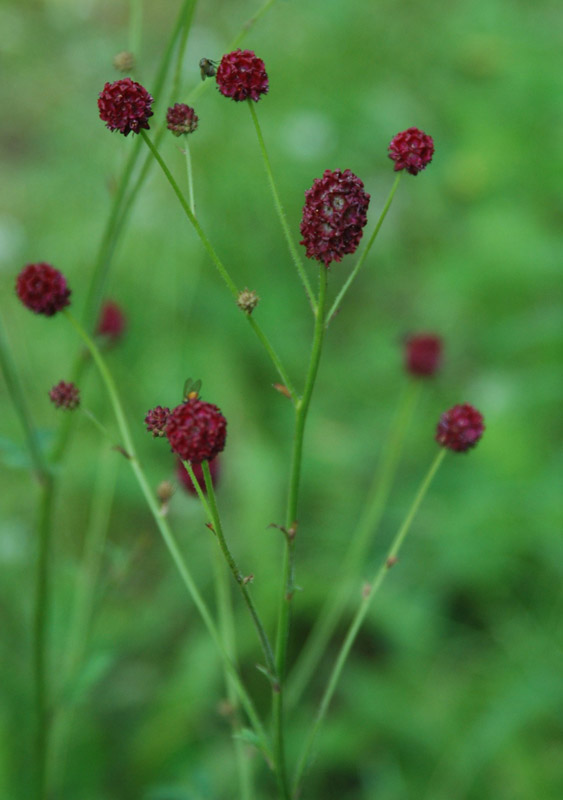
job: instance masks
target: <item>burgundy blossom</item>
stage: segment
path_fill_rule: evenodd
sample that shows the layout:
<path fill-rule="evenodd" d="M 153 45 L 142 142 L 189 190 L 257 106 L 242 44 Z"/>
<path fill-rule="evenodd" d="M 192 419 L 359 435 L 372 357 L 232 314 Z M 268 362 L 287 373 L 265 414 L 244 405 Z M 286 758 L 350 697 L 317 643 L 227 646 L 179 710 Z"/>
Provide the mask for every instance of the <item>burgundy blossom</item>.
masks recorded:
<path fill-rule="evenodd" d="M 111 83 L 106 83 L 99 95 L 98 104 L 100 118 L 106 123 L 106 127 L 112 131 L 118 130 L 126 137 L 130 132 L 137 133 L 142 129 L 149 129 L 148 119 L 153 115 L 151 108 L 153 98 L 143 86 L 130 78 L 124 78 Z"/>
<path fill-rule="evenodd" d="M 148 411 L 144 421 L 146 425 L 147 431 L 152 433 L 154 437 L 165 437 L 165 430 L 170 414 L 170 409 L 164 407 L 158 406 Z"/>
<path fill-rule="evenodd" d="M 16 279 L 16 293 L 24 305 L 36 313 L 51 316 L 69 305 L 70 288 L 68 289 L 66 280 L 60 271 L 44 262 L 27 265 L 21 272 Z"/>
<path fill-rule="evenodd" d="M 420 334 L 411 336 L 406 340 L 405 349 L 405 359 L 407 371 L 413 375 L 418 376 L 432 376 L 438 371 L 441 365 L 442 357 L 442 341 L 440 337 L 432 334 Z"/>
<path fill-rule="evenodd" d="M 442 414 L 437 427 L 435 440 L 442 446 L 457 452 L 464 452 L 476 445 L 484 432 L 483 415 L 468 403 L 455 406 Z"/>
<path fill-rule="evenodd" d="M 225 447 L 227 421 L 218 408 L 214 405 L 202 401 L 195 396 L 175 408 L 170 414 L 165 431 L 173 451 L 177 453 L 183 461 L 189 461 L 193 464 L 206 460 L 211 461 Z"/>
<path fill-rule="evenodd" d="M 115 341 L 120 338 L 124 331 L 126 326 L 126 322 L 125 317 L 121 308 L 118 304 L 113 301 L 109 300 L 103 303 L 100 313 L 96 333 L 100 335 L 105 336 L 109 339 Z"/>
<path fill-rule="evenodd" d="M 249 100 L 258 101 L 261 95 L 268 92 L 269 85 L 264 63 L 253 51 L 238 49 L 223 56 L 216 72 L 216 79 L 219 91 L 225 96 L 237 101 Z"/>
<path fill-rule="evenodd" d="M 61 381 L 49 391 L 49 396 L 54 405 L 58 408 L 65 408 L 69 410 L 72 410 L 78 407 L 80 403 L 80 393 L 78 388 L 74 383 L 70 382 Z"/>
<path fill-rule="evenodd" d="M 176 473 L 178 478 L 187 492 L 193 495 L 198 495 L 190 476 L 179 458 L 177 462 Z M 193 463 L 192 468 L 197 481 L 204 494 L 208 493 L 207 492 L 201 463 Z M 219 470 L 219 455 L 209 462 L 209 468 L 213 486 L 216 486 Z"/>
<path fill-rule="evenodd" d="M 397 134 L 391 141 L 388 148 L 390 158 L 395 161 L 394 171 L 399 171 L 405 169 L 412 175 L 416 175 L 431 162 L 434 151 L 433 138 L 414 126 Z"/>
<path fill-rule="evenodd" d="M 331 171 L 326 169 L 321 179 L 315 179 L 311 188 L 304 193 L 306 199 L 300 228 L 303 239 L 300 243 L 306 247 L 307 258 L 313 258 L 323 262 L 328 267 L 332 261 L 341 261 L 344 255 L 354 253 L 360 242 L 367 219 L 366 214 L 371 196 L 365 192 L 363 182 L 348 169 Z"/>
<path fill-rule="evenodd" d="M 187 105 L 177 103 L 172 107 L 168 108 L 167 113 L 167 127 L 175 136 L 179 136 L 191 133 L 195 131 L 198 125 L 198 117 L 195 113 L 194 109 Z"/>

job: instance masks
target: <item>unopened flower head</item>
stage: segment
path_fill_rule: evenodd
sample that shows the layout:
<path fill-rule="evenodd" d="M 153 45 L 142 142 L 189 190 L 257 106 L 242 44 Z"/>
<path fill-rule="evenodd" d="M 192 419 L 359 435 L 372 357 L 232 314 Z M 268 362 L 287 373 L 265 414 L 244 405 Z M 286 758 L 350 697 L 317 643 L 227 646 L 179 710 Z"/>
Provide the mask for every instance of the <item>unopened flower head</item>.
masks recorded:
<path fill-rule="evenodd" d="M 78 407 L 80 403 L 80 393 L 78 388 L 74 383 L 70 382 L 61 381 L 49 390 L 49 396 L 54 405 L 58 408 L 62 408 L 72 410 Z"/>
<path fill-rule="evenodd" d="M 130 78 L 124 78 L 111 83 L 106 83 L 98 98 L 99 117 L 106 123 L 106 127 L 112 131 L 118 130 L 126 137 L 130 132 L 137 133 L 142 129 L 149 129 L 148 119 L 153 115 L 151 108 L 153 99 L 146 89 L 140 84 Z"/>
<path fill-rule="evenodd" d="M 219 90 L 223 95 L 237 101 L 249 100 L 258 101 L 261 95 L 268 92 L 269 85 L 264 63 L 253 51 L 238 49 L 223 56 L 216 72 L 216 79 Z"/>
<path fill-rule="evenodd" d="M 109 300 L 103 303 L 100 313 L 96 333 L 114 341 L 120 338 L 124 331 L 126 324 L 125 317 L 121 308 L 118 304 L 113 301 Z"/>
<path fill-rule="evenodd" d="M 314 180 L 312 187 L 304 193 L 306 199 L 300 228 L 303 239 L 300 243 L 305 246 L 307 257 L 321 261 L 328 267 L 332 261 L 341 261 L 344 255 L 354 253 L 363 235 L 363 229 L 366 224 L 370 195 L 365 192 L 363 182 L 347 168 L 346 170 L 326 170 L 322 178 Z"/>
<path fill-rule="evenodd" d="M 165 432 L 173 451 L 177 453 L 182 460 L 194 463 L 199 463 L 205 460 L 211 461 L 225 447 L 227 421 L 217 406 L 200 400 L 196 395 L 178 406 L 170 413 Z"/>
<path fill-rule="evenodd" d="M 483 417 L 481 413 L 468 403 L 455 406 L 442 414 L 438 424 L 435 438 L 440 445 L 456 452 L 464 452 L 475 446 L 482 436 L 484 430 Z"/>
<path fill-rule="evenodd" d="M 408 337 L 405 344 L 405 359 L 407 371 L 413 375 L 418 376 L 432 376 L 438 371 L 441 365 L 442 357 L 442 341 L 440 337 L 433 334 L 419 334 Z"/>
<path fill-rule="evenodd" d="M 165 407 L 157 406 L 147 412 L 144 420 L 148 432 L 152 433 L 153 437 L 165 437 L 165 430 L 170 414 L 170 409 Z"/>
<path fill-rule="evenodd" d="M 42 262 L 28 265 L 19 273 L 16 282 L 16 293 L 24 305 L 36 313 L 51 317 L 70 304 L 69 298 L 71 293 L 63 274 L 47 263 Z"/>
<path fill-rule="evenodd" d="M 127 51 L 123 51 L 116 54 L 113 59 L 113 64 L 116 69 L 121 72 L 130 72 L 134 69 L 135 65 L 135 58 L 132 52 Z"/>
<path fill-rule="evenodd" d="M 198 494 L 189 474 L 179 458 L 177 462 L 176 472 L 177 476 L 183 487 L 186 491 L 193 495 Z M 204 494 L 206 494 L 207 490 L 205 482 L 201 463 L 193 463 L 192 468 L 198 484 Z M 213 486 L 215 487 L 219 472 L 219 455 L 209 462 L 209 468 Z"/>
<path fill-rule="evenodd" d="M 238 294 L 237 301 L 237 305 L 239 309 L 250 315 L 257 305 L 260 299 L 255 292 L 246 288 Z"/>
<path fill-rule="evenodd" d="M 195 131 L 198 125 L 198 118 L 193 108 L 185 104 L 176 103 L 173 107 L 169 107 L 167 113 L 167 127 L 175 136 L 179 136 L 191 133 Z"/>
<path fill-rule="evenodd" d="M 390 157 L 395 163 L 394 170 L 399 171 L 404 169 L 412 175 L 416 175 L 431 162 L 434 151 L 434 143 L 432 138 L 414 126 L 397 134 L 391 141 L 388 148 Z"/>

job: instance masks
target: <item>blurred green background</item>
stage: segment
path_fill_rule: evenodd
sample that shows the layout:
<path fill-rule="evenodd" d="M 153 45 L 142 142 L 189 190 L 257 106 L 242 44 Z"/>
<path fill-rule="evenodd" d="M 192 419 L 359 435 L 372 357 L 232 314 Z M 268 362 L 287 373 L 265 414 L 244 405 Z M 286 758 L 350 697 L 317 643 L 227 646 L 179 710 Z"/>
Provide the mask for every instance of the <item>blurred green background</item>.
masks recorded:
<path fill-rule="evenodd" d="M 555 2 L 488 0 L 473 3 L 359 2 L 278 0 L 243 42 L 265 60 L 271 89 L 257 108 L 291 227 L 297 239 L 304 190 L 327 168 L 353 169 L 371 195 L 368 234 L 393 182 L 386 150 L 392 135 L 414 124 L 435 137 L 435 161 L 418 177 L 404 176 L 375 248 L 328 333 L 307 430 L 302 489 L 291 656 L 294 660 L 327 594 L 338 584 L 339 568 L 404 384 L 401 341 L 409 332 L 434 331 L 446 340 L 444 370 L 423 388 L 390 502 L 357 587 L 381 558 L 437 448 L 432 438 L 439 413 L 457 402 L 471 402 L 485 414 L 486 436 L 468 456 L 447 455 L 396 568 L 386 582 L 352 652 L 320 738 L 303 797 L 365 800 L 559 800 L 563 795 L 562 579 L 560 358 L 561 115 L 560 10 Z M 56 797 L 82 800 L 215 800 L 238 797 L 229 725 L 220 712 L 225 689 L 215 651 L 171 563 L 129 470 L 82 414 L 61 471 L 56 510 L 51 665 L 57 675 L 62 671 L 88 521 L 113 496 L 84 661 L 70 699 L 75 702 L 65 758 L 60 757 Z M 48 442 L 62 419 L 46 398 L 49 387 L 67 376 L 80 345 L 65 319 L 36 317 L 20 306 L 12 289 L 22 265 L 46 259 L 68 276 L 75 311 L 80 314 L 115 183 L 135 140 L 107 132 L 95 106 L 103 83 L 118 78 L 111 58 L 128 47 L 129 5 L 125 0 L 5 0 L 0 4 L 2 192 L 0 211 L 0 311 L 34 419 Z M 220 406 L 230 423 L 218 495 L 228 537 L 244 572 L 255 574 L 253 592 L 270 631 L 274 631 L 283 542 L 267 524 L 283 522 L 292 425 L 291 405 L 270 387 L 278 378 L 209 261 L 161 174 L 153 168 L 114 255 L 106 295 L 123 305 L 128 321 L 126 337 L 107 354 L 152 484 L 175 477 L 168 446 L 145 435 L 142 417 L 155 404 L 176 405 L 186 376 L 202 378 L 205 399 Z M 201 124 L 191 140 L 198 217 L 239 285 L 255 289 L 262 299 L 256 314 L 297 382 L 302 383 L 311 339 L 311 318 L 276 217 L 248 110 L 222 98 L 211 84 L 194 103 Z M 20 422 L 0 381 L 2 468 L 0 547 L 0 798 L 29 797 L 32 723 L 30 654 L 36 488 L 26 466 Z M 257 0 L 199 1 L 187 49 L 180 102 L 200 83 L 197 63 L 202 56 L 218 58 L 258 7 Z M 170 519 L 206 596 L 213 602 L 211 543 L 198 503 L 179 489 L 171 502 Z M 145 3 L 138 77 L 149 90 L 180 3 Z M 289 758 L 295 760 L 345 629 L 343 625 L 289 726 Z M 235 603 L 241 669 L 264 713 L 269 703 L 267 682 L 253 667 L 259 656 L 253 631 L 237 595 Z M 83 405 L 116 430 L 99 380 L 92 370 L 82 382 Z M 186 181 L 178 141 L 169 136 L 161 150 L 180 182 Z M 256 799 L 275 797 L 274 783 L 255 754 Z M 329 271 L 332 298 L 355 261 L 350 257 Z M 156 97 L 154 123 L 161 121 L 167 102 Z"/>

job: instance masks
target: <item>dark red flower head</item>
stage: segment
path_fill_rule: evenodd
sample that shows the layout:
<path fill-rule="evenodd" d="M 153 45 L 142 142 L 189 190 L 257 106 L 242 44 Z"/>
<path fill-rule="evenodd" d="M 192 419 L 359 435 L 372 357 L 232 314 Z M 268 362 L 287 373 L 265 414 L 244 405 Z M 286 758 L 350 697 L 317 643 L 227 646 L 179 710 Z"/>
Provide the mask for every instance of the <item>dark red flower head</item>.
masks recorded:
<path fill-rule="evenodd" d="M 173 451 L 177 453 L 182 460 L 194 463 L 199 463 L 205 460 L 211 461 L 225 447 L 227 421 L 216 406 L 202 401 L 196 397 L 190 397 L 187 401 L 178 406 L 170 413 L 165 432 Z"/>
<path fill-rule="evenodd" d="M 157 406 L 147 412 L 144 420 L 147 428 L 147 431 L 152 433 L 154 437 L 165 437 L 165 430 L 170 414 L 170 409 Z"/>
<path fill-rule="evenodd" d="M 442 359 L 442 341 L 440 337 L 432 334 L 420 334 L 411 336 L 406 340 L 405 349 L 406 370 L 413 375 L 418 376 L 432 376 L 440 368 Z"/>
<path fill-rule="evenodd" d="M 106 83 L 99 95 L 98 104 L 100 118 L 106 123 L 106 127 L 112 131 L 118 130 L 126 136 L 131 132 L 139 133 L 140 129 L 149 129 L 148 119 L 153 115 L 151 108 L 153 98 L 143 86 L 130 78 L 124 78 L 111 83 Z"/>
<path fill-rule="evenodd" d="M 49 391 L 49 396 L 54 405 L 58 408 L 64 408 L 72 410 L 78 407 L 80 402 L 80 393 L 78 388 L 74 383 L 70 382 L 61 381 Z"/>
<path fill-rule="evenodd" d="M 300 243 L 306 247 L 307 258 L 313 258 L 323 262 L 327 268 L 332 261 L 341 261 L 345 254 L 354 253 L 361 239 L 367 220 L 366 214 L 371 196 L 365 192 L 363 182 L 348 169 L 332 171 L 326 169 L 321 179 L 315 179 L 311 188 L 304 193 L 306 199 L 300 228 L 303 239 Z"/>
<path fill-rule="evenodd" d="M 167 113 L 167 128 L 176 136 L 192 133 L 196 130 L 198 123 L 198 117 L 195 113 L 194 109 L 187 105 L 177 103 L 172 107 L 168 108 Z"/>
<path fill-rule="evenodd" d="M 120 338 L 124 331 L 126 324 L 125 317 L 121 308 L 118 304 L 113 301 L 109 300 L 104 302 L 101 309 L 96 332 L 97 334 L 105 336 L 114 341 Z"/>
<path fill-rule="evenodd" d="M 45 262 L 28 265 L 21 271 L 16 280 L 16 292 L 23 304 L 36 313 L 51 316 L 69 305 L 69 297 L 71 293 L 67 286 L 66 280 L 60 272 Z"/>
<path fill-rule="evenodd" d="M 178 478 L 187 492 L 193 495 L 198 495 L 189 474 L 179 458 L 177 462 L 176 473 Z M 193 463 L 192 468 L 197 481 L 204 494 L 207 492 L 201 463 Z M 215 488 L 219 472 L 219 455 L 209 462 L 209 467 L 213 485 Z"/>
<path fill-rule="evenodd" d="M 252 51 L 238 49 L 223 56 L 216 73 L 216 79 L 219 90 L 224 96 L 229 97 L 236 101 L 242 101 L 250 98 L 254 101 L 259 101 L 260 95 L 268 93 L 269 84 L 264 62 Z"/>
<path fill-rule="evenodd" d="M 436 441 L 442 446 L 457 452 L 464 452 L 476 445 L 484 432 L 483 415 L 472 406 L 468 404 L 457 405 L 443 413 L 437 426 Z"/>
<path fill-rule="evenodd" d="M 414 126 L 397 134 L 391 141 L 389 145 L 389 157 L 396 162 L 393 170 L 398 171 L 405 169 L 412 175 L 416 175 L 431 162 L 434 151 L 434 143 L 431 137 Z"/>

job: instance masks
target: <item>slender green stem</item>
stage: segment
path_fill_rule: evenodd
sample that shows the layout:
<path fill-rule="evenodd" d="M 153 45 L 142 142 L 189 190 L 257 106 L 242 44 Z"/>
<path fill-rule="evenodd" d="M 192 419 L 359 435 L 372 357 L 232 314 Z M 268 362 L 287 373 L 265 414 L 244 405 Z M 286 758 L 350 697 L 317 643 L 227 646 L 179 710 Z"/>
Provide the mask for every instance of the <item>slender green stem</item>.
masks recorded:
<path fill-rule="evenodd" d="M 143 14 L 143 9 L 142 0 L 130 0 L 129 23 L 129 38 L 128 43 L 129 51 L 134 54 L 137 65 L 140 57 L 142 32 Z"/>
<path fill-rule="evenodd" d="M 207 493 L 208 504 L 207 509 L 214 532 L 227 564 L 239 588 L 250 613 L 258 635 L 266 662 L 266 666 L 275 689 L 277 688 L 277 682 L 276 669 L 273 652 L 266 632 L 248 589 L 248 581 L 238 567 L 227 544 L 223 531 L 208 462 L 203 460 L 202 467 Z M 197 483 L 189 462 L 184 462 L 194 485 Z"/>
<path fill-rule="evenodd" d="M 362 599 L 341 646 L 311 729 L 304 746 L 299 760 L 294 787 L 294 794 L 298 791 L 304 771 L 307 765 L 311 749 L 321 724 L 324 719 L 344 666 L 357 634 L 369 609 L 373 599 L 383 582 L 391 567 L 395 564 L 402 544 L 410 528 L 415 516 L 446 453 L 444 448 L 435 457 L 429 470 L 419 488 L 412 504 L 403 522 L 393 540 L 386 557 L 383 563 L 374 576 L 371 582 L 364 587 L 362 594 Z"/>
<path fill-rule="evenodd" d="M 192 212 L 183 194 L 159 152 L 143 129 L 141 135 L 158 163 L 177 197 L 186 215 L 191 223 L 208 254 L 215 265 L 225 284 L 235 299 L 237 299 L 239 292 L 233 280 L 212 246 L 198 221 Z M 282 380 L 294 397 L 291 382 L 279 358 L 276 354 L 271 344 L 255 319 L 249 314 L 244 315 L 269 354 L 276 369 Z"/>
<path fill-rule="evenodd" d="M 374 230 L 357 263 L 339 292 L 327 315 L 327 326 L 332 318 L 340 306 L 343 298 L 364 263 L 377 236 L 389 209 L 398 186 L 402 173 L 403 172 L 399 172 L 396 177 L 383 209 Z"/>
<path fill-rule="evenodd" d="M 190 149 L 186 136 L 184 152 L 186 163 L 186 168 L 188 184 L 189 206 L 193 216 L 195 217 L 195 205 L 194 190 L 193 173 Z"/>
<path fill-rule="evenodd" d="M 255 128 L 265 168 L 272 193 L 276 209 L 288 246 L 291 256 L 294 262 L 312 308 L 314 313 L 316 309 L 316 302 L 302 261 L 293 239 L 281 201 L 274 177 L 257 114 L 254 101 L 250 99 L 247 102 Z"/>
<path fill-rule="evenodd" d="M 305 424 L 319 365 L 325 330 L 325 320 L 327 277 L 327 269 L 321 264 L 319 271 L 319 295 L 316 310 L 313 343 L 303 396 L 296 405 L 296 414 L 286 521 L 286 547 L 284 557 L 282 588 L 279 610 L 276 646 L 276 664 L 281 691 L 273 695 L 273 709 L 276 762 L 283 767 L 282 774 L 285 796 L 290 796 L 285 767 L 285 758 L 283 712 L 283 701 L 290 619 L 290 605 L 294 590 L 294 565 L 298 502 Z"/>
<path fill-rule="evenodd" d="M 214 642 L 226 668 L 231 676 L 242 704 L 262 744 L 265 753 L 270 756 L 267 736 L 253 704 L 235 668 L 224 647 L 221 637 L 206 603 L 199 591 L 173 534 L 160 510 L 136 455 L 134 445 L 113 378 L 97 346 L 70 312 L 66 308 L 63 312 L 89 349 L 108 393 L 122 439 L 127 458 L 159 530 L 184 583 Z"/>
<path fill-rule="evenodd" d="M 298 704 L 304 690 L 319 665 L 327 645 L 343 613 L 350 595 L 352 581 L 356 576 L 377 531 L 395 475 L 404 440 L 420 391 L 420 381 L 410 380 L 403 392 L 378 467 L 375 471 L 373 481 L 367 496 L 367 501 L 351 539 L 344 561 L 339 570 L 337 584 L 333 592 L 329 593 L 324 605 L 316 619 L 315 624 L 299 656 L 288 682 L 286 701 L 289 708 Z"/>

